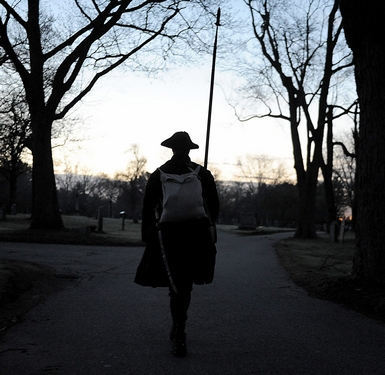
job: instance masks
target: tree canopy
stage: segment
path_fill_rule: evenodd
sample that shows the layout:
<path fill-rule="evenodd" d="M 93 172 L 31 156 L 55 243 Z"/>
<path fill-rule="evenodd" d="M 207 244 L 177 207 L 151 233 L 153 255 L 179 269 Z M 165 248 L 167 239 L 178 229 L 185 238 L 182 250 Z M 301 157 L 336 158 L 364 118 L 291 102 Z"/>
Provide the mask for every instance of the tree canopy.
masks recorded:
<path fill-rule="evenodd" d="M 314 219 L 319 170 L 322 170 L 331 214 L 329 221 L 336 220 L 336 213 L 331 182 L 332 174 L 332 127 L 335 119 L 347 112 L 355 97 L 348 97 L 346 89 L 352 60 L 351 53 L 342 37 L 342 29 L 337 0 L 323 1 L 311 1 L 297 0 L 291 3 L 281 0 L 244 0 L 249 12 L 248 22 L 251 26 L 253 37 L 248 39 L 237 62 L 237 71 L 243 73 L 244 84 L 241 88 L 244 100 L 242 104 L 250 114 L 240 111 L 241 105 L 236 106 L 241 122 L 253 119 L 272 118 L 289 122 L 300 201 L 300 216 L 296 235 L 300 237 L 315 237 Z"/>
<path fill-rule="evenodd" d="M 33 179 L 32 228 L 40 229 L 59 228 L 63 226 L 59 212 L 52 157 L 51 134 L 53 122 L 63 118 L 89 93 L 100 79 L 119 66 L 132 70 L 156 71 L 164 68 L 165 64 L 170 58 L 178 60 L 195 50 L 202 51 L 205 47 L 205 32 L 211 29 L 215 19 L 218 1 L 156 0 L 77 0 L 54 3 L 46 0 L 10 1 L 0 0 L 0 63 L 2 69 L 6 69 L 12 73 L 14 80 L 11 84 L 23 88 L 28 105 L 32 131 Z"/>

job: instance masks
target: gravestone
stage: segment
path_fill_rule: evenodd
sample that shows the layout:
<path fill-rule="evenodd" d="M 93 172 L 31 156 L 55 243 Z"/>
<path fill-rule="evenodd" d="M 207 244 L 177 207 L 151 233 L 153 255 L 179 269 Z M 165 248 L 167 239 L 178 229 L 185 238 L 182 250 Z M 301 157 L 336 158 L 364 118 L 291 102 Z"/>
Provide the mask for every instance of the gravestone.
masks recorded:
<path fill-rule="evenodd" d="M 125 211 L 121 211 L 120 214 L 121 219 L 122 217 L 122 229 L 124 232 L 125 226 L 125 220 L 127 215 Z"/>
<path fill-rule="evenodd" d="M 339 225 L 337 221 L 333 221 L 330 225 L 330 241 L 333 242 L 337 242 L 339 233 Z"/>
<path fill-rule="evenodd" d="M 102 213 L 103 206 L 100 206 L 98 210 L 97 211 L 97 219 L 98 221 L 97 232 L 101 233 L 103 230 L 103 211 Z"/>

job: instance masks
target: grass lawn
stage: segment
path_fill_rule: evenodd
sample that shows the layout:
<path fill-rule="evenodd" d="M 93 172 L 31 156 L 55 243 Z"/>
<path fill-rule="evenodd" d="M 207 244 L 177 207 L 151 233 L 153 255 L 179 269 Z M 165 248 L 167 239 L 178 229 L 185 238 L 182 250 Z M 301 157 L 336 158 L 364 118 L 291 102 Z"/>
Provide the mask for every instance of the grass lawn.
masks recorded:
<path fill-rule="evenodd" d="M 125 219 L 124 230 L 122 228 L 122 219 L 117 219 L 103 218 L 103 229 L 100 233 L 90 230 L 90 228 L 97 228 L 98 224 L 97 219 L 80 216 L 62 216 L 65 228 L 64 230 L 52 232 L 29 230 L 30 222 L 30 215 L 24 214 L 8 215 L 6 221 L 0 221 L 0 241 L 19 242 L 42 243 L 78 244 L 89 245 L 129 246 L 144 245 L 141 241 L 140 224 L 135 224 L 130 220 Z"/>

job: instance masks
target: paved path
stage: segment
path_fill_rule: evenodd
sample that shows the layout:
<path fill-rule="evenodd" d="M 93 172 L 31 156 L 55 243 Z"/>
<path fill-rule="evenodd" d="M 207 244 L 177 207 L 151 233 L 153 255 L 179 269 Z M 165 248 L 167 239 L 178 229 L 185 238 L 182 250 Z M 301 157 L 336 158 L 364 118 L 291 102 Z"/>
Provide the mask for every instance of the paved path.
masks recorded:
<path fill-rule="evenodd" d="M 187 330 L 188 357 L 180 359 L 172 357 L 168 337 L 170 322 L 167 289 L 142 288 L 132 282 L 143 248 L 120 248 L 0 243 L 0 258 L 31 260 L 42 264 L 53 265 L 61 274 L 76 273 L 80 278 L 64 290 L 54 294 L 27 314 L 24 321 L 10 328 L 0 346 L 0 375 L 40 375 L 44 374 L 81 375 L 111 374 L 116 375 L 195 375 L 278 374 L 289 375 L 346 374 L 385 375 L 385 326 L 331 303 L 307 297 L 306 292 L 292 283 L 279 263 L 274 250 L 274 243 L 288 234 L 257 237 L 242 237 L 220 232 L 216 276 L 213 284 L 206 286 L 195 286 Z"/>

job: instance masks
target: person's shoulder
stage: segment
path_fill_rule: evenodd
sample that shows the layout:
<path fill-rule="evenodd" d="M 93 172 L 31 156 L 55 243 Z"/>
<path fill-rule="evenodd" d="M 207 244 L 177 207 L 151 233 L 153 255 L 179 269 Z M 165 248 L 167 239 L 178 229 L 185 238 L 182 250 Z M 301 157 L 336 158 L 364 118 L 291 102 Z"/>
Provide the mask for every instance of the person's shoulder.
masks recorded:
<path fill-rule="evenodd" d="M 208 169 L 201 165 L 197 163 L 193 162 L 192 163 L 192 168 L 196 170 L 199 166 L 199 171 L 198 173 L 201 177 L 212 178 L 212 174 L 211 173 Z"/>
<path fill-rule="evenodd" d="M 155 169 L 150 175 L 150 176 L 157 175 L 160 173 L 160 169 L 163 167 L 159 167 Z"/>
<path fill-rule="evenodd" d="M 209 170 L 202 165 L 195 162 L 191 161 L 191 165 L 195 170 L 198 167 L 200 167 L 200 170 L 204 171 L 208 171 L 209 173 Z"/>
<path fill-rule="evenodd" d="M 175 167 L 172 162 L 172 161 L 169 160 L 157 168 L 155 172 L 152 172 L 157 176 L 159 176 L 161 172 L 161 171 L 165 173 L 172 173 L 172 172 L 175 168 Z"/>
<path fill-rule="evenodd" d="M 195 162 L 191 161 L 190 166 L 190 168 L 194 169 L 195 171 L 198 170 L 198 174 L 204 174 L 209 171 L 203 166 Z"/>
<path fill-rule="evenodd" d="M 158 180 L 160 175 L 160 170 L 158 170 L 162 167 L 160 167 L 158 168 L 150 174 L 148 181 L 150 182 L 151 180 L 151 182 L 155 180 Z"/>
<path fill-rule="evenodd" d="M 199 169 L 203 169 L 205 168 L 201 165 L 195 162 L 191 161 L 190 166 L 194 169 L 195 169 L 199 167 L 201 168 Z"/>

